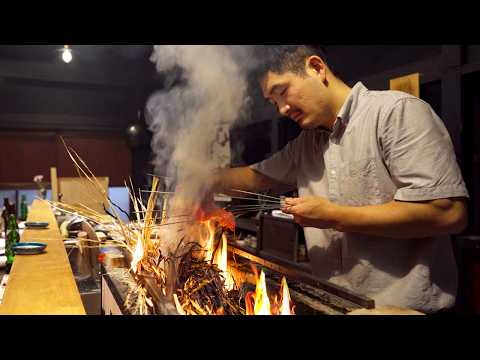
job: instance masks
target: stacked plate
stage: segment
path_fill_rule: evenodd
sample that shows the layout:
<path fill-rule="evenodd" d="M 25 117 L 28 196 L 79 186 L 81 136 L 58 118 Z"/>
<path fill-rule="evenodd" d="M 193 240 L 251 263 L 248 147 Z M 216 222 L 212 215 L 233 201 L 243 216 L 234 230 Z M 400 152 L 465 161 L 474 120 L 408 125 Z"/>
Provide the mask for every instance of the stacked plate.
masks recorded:
<path fill-rule="evenodd" d="M 13 246 L 13 249 L 16 255 L 31 255 L 40 254 L 44 252 L 46 247 L 47 247 L 47 244 L 34 242 L 22 242 L 24 243 L 19 243 Z"/>
<path fill-rule="evenodd" d="M 26 222 L 25 225 L 26 228 L 31 229 L 44 229 L 48 228 L 49 224 L 48 222 Z"/>

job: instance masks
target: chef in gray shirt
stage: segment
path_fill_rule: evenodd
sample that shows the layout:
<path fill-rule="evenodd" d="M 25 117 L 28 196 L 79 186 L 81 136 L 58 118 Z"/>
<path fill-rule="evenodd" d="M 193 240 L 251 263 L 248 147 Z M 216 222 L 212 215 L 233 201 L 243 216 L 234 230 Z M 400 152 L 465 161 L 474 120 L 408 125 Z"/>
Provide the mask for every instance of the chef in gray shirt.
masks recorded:
<path fill-rule="evenodd" d="M 281 115 L 292 119 L 303 129 L 302 133 L 282 150 L 268 159 L 249 167 L 220 170 L 215 177 L 214 190 L 227 192 L 231 189 L 258 191 L 269 189 L 276 183 L 289 184 L 298 188 L 299 198 L 286 200 L 283 211 L 293 215 L 297 223 L 303 225 L 313 274 L 373 299 L 377 306 L 396 306 L 431 313 L 454 306 L 457 289 L 457 271 L 449 235 L 462 232 L 467 222 L 467 190 L 460 171 L 450 137 L 442 121 L 427 103 L 405 93 L 394 91 L 370 91 L 361 82 L 350 88 L 331 71 L 323 55 L 309 46 L 298 46 L 278 53 L 260 79 L 264 97 L 276 106 Z"/>

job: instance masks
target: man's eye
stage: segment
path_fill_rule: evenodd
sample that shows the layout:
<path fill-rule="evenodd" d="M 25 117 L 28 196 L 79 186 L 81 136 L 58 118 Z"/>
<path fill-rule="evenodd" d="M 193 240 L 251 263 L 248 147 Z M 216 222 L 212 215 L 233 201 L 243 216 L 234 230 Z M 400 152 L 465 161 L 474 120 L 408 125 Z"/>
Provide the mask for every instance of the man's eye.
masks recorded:
<path fill-rule="evenodd" d="M 287 92 L 288 89 L 285 87 L 280 94 L 281 96 L 285 96 Z"/>
<path fill-rule="evenodd" d="M 278 111 L 279 109 L 279 108 L 276 102 L 272 101 L 270 101 L 271 105 L 273 105 Z"/>

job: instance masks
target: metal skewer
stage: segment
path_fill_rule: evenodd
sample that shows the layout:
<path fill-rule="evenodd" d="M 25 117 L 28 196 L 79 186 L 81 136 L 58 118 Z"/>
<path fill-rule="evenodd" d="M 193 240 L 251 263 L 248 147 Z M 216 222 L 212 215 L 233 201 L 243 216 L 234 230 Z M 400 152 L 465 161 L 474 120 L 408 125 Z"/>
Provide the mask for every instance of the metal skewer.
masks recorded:
<path fill-rule="evenodd" d="M 230 197 L 233 199 L 244 200 L 260 202 L 275 203 L 280 203 L 280 199 L 276 201 L 268 199 L 258 199 L 252 198 L 234 197 Z"/>
<path fill-rule="evenodd" d="M 258 193 L 250 192 L 242 190 L 234 189 L 232 189 L 232 191 L 239 192 L 241 193 L 253 195 L 261 197 L 268 198 L 280 201 L 282 199 L 279 197 L 275 197 Z"/>

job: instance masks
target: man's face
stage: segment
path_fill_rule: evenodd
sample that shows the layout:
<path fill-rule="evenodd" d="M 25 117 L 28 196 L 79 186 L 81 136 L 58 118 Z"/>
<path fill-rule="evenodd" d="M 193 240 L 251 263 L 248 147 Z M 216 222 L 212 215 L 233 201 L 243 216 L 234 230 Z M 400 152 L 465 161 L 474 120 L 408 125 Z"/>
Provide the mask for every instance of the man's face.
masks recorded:
<path fill-rule="evenodd" d="M 329 103 L 329 96 L 328 89 L 322 82 L 319 76 L 308 73 L 304 76 L 300 76 L 291 72 L 288 72 L 280 75 L 269 71 L 262 81 L 262 89 L 264 97 L 274 105 L 282 116 L 288 117 L 295 121 L 298 125 L 304 129 L 313 129 L 319 127 L 327 127 L 331 117 Z"/>

